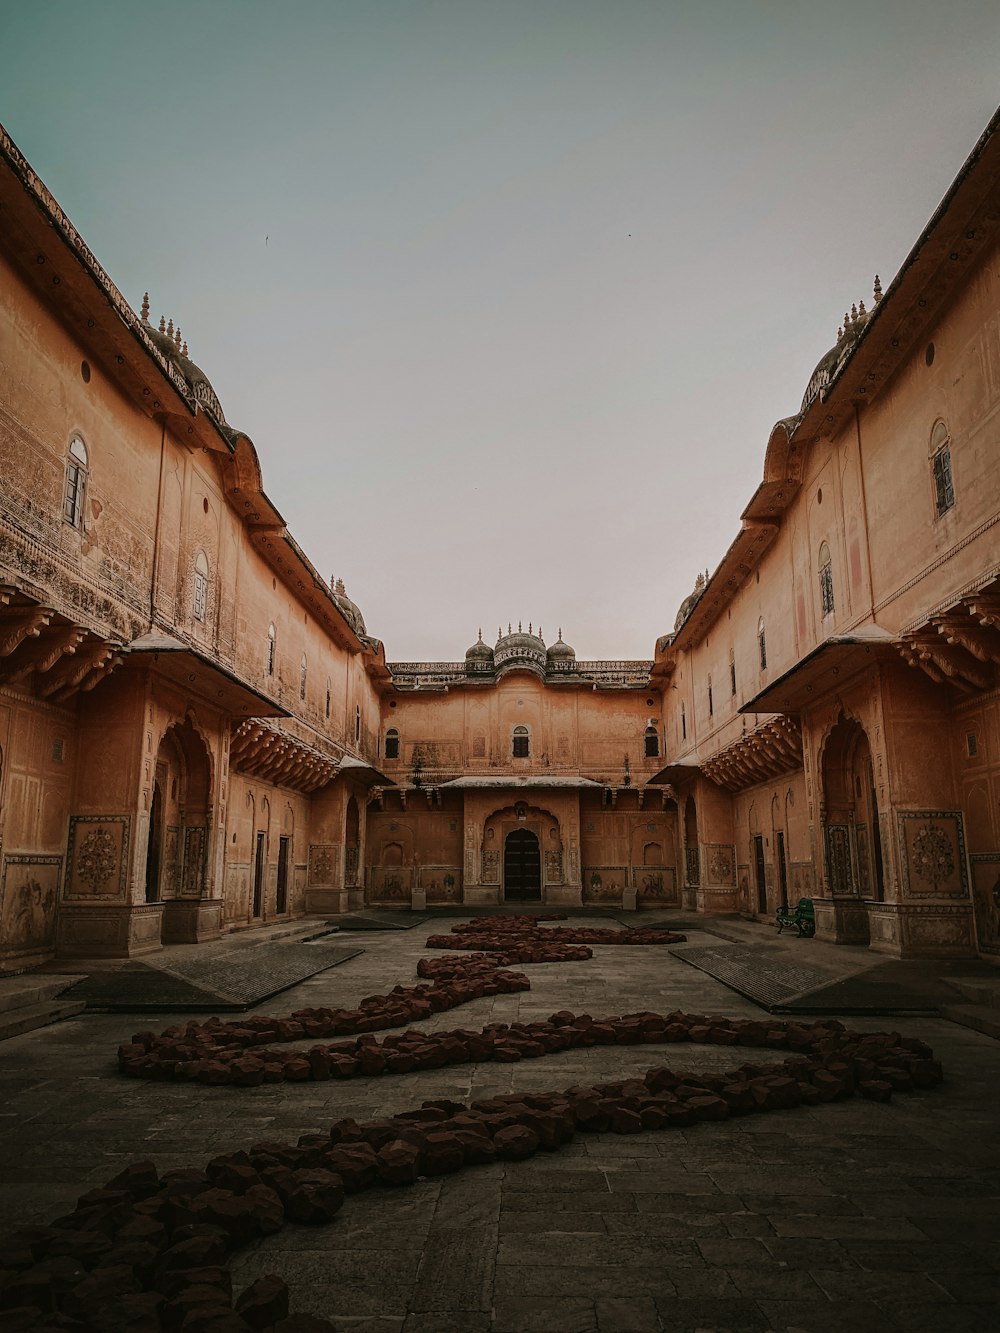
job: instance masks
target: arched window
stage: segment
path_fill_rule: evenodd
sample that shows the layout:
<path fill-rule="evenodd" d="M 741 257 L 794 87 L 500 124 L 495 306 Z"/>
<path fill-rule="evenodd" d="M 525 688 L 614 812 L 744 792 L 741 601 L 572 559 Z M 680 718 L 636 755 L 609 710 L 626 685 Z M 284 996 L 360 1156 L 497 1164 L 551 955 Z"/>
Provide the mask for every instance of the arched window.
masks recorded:
<path fill-rule="evenodd" d="M 765 670 L 767 666 L 766 643 L 765 628 L 763 618 L 760 618 L 758 623 L 757 636 L 759 655 L 759 663 L 761 672 Z"/>
<path fill-rule="evenodd" d="M 521 725 L 514 727 L 512 735 L 512 757 L 525 758 L 529 757 L 530 745 L 529 731 L 526 726 Z"/>
<path fill-rule="evenodd" d="M 276 630 L 274 624 L 270 623 L 268 629 L 268 639 L 266 665 L 266 675 L 273 676 L 275 671 L 276 649 Z"/>
<path fill-rule="evenodd" d="M 731 692 L 731 696 L 735 697 L 737 692 L 736 679 L 736 671 L 734 649 L 730 650 L 729 668 Z"/>
<path fill-rule="evenodd" d="M 194 619 L 200 622 L 204 622 L 206 618 L 209 568 L 207 559 L 203 551 L 199 551 L 195 560 L 193 580 L 193 613 Z"/>
<path fill-rule="evenodd" d="M 835 604 L 831 554 L 827 542 L 822 542 L 819 551 L 819 569 L 818 573 L 820 592 L 821 611 L 824 618 L 834 612 Z"/>
<path fill-rule="evenodd" d="M 644 735 L 644 749 L 645 757 L 658 757 L 659 753 L 659 742 L 658 733 L 655 725 L 650 723 L 645 730 Z"/>
<path fill-rule="evenodd" d="M 304 652 L 301 657 L 300 666 L 300 675 L 299 690 L 300 700 L 304 701 L 306 697 L 307 675 L 307 657 Z"/>
<path fill-rule="evenodd" d="M 950 448 L 950 437 L 947 425 L 943 420 L 938 420 L 932 430 L 930 447 L 935 494 L 936 513 L 939 517 L 954 506 L 955 501 Z"/>
<path fill-rule="evenodd" d="M 400 751 L 400 741 L 398 729 L 391 728 L 387 730 L 385 737 L 385 759 L 398 759 Z"/>
<path fill-rule="evenodd" d="M 71 439 L 68 448 L 65 477 L 63 515 L 65 521 L 77 529 L 82 525 L 84 495 L 88 469 L 88 455 L 86 447 L 81 437 L 75 434 Z"/>

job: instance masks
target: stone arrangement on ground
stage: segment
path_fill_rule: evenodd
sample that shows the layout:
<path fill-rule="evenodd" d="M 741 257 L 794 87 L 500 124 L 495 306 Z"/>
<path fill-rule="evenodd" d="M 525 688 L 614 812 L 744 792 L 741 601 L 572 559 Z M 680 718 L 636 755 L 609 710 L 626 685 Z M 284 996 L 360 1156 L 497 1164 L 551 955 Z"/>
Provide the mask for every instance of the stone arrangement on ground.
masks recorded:
<path fill-rule="evenodd" d="M 484 931 L 459 927 L 453 934 L 474 952 L 449 964 L 460 971 L 450 979 L 370 997 L 353 1010 L 310 1009 L 283 1020 L 261 1016 L 235 1023 L 191 1023 L 157 1034 L 141 1033 L 119 1053 L 123 1071 L 147 1077 L 250 1084 L 287 1079 L 298 1081 L 438 1069 L 450 1062 L 544 1057 L 575 1046 L 704 1043 L 732 1051 L 732 1065 L 709 1072 L 656 1065 L 633 1077 L 462 1101 L 436 1096 L 413 1110 L 365 1121 L 346 1117 L 293 1143 L 264 1141 L 213 1157 L 202 1167 L 160 1171 L 152 1161 L 136 1161 L 79 1199 L 75 1209 L 49 1224 L 20 1228 L 0 1248 L 0 1301 L 5 1329 L 151 1329 L 243 1333 L 249 1330 L 312 1333 L 335 1326 L 313 1315 L 289 1314 L 288 1286 L 273 1274 L 257 1277 L 236 1299 L 230 1262 L 234 1251 L 291 1223 L 314 1226 L 330 1222 L 348 1198 L 369 1189 L 389 1190 L 493 1162 L 513 1162 L 560 1150 L 578 1134 L 629 1135 L 842 1100 L 856 1094 L 884 1103 L 895 1093 L 937 1086 L 942 1072 L 926 1042 L 892 1033 L 859 1033 L 830 1018 L 810 1023 L 647 1011 L 598 1019 L 563 1009 L 538 1022 L 487 1025 L 478 1031 L 408 1031 L 378 1043 L 370 1029 L 410 1023 L 482 995 L 530 989 L 527 977 L 506 971 L 497 956 L 478 947 Z M 321 1046 L 274 1056 L 273 1044 L 341 1034 L 354 1031 L 353 1053 Z M 500 928 L 513 942 L 539 933 L 534 922 Z M 780 1060 L 745 1059 L 754 1047 L 782 1054 Z M 654 943 L 624 931 L 618 943 Z M 388 1065 L 402 1055 L 406 1067 Z"/>

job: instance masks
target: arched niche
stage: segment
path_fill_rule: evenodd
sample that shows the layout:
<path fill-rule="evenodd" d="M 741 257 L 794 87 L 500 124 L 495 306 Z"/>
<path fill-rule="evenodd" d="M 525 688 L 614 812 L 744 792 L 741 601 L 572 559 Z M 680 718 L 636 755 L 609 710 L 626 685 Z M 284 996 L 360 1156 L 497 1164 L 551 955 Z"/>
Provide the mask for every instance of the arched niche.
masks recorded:
<path fill-rule="evenodd" d="M 145 897 L 147 902 L 198 899 L 204 896 L 209 853 L 212 771 L 211 756 L 205 741 L 189 717 L 170 726 L 163 733 L 157 750 L 150 804 L 150 815 L 145 876 Z"/>
<path fill-rule="evenodd" d="M 841 713 L 826 739 L 821 756 L 821 772 L 823 803 L 823 820 L 828 880 L 831 896 L 881 900 L 884 896 L 884 872 L 872 753 L 867 733 L 859 720 Z"/>

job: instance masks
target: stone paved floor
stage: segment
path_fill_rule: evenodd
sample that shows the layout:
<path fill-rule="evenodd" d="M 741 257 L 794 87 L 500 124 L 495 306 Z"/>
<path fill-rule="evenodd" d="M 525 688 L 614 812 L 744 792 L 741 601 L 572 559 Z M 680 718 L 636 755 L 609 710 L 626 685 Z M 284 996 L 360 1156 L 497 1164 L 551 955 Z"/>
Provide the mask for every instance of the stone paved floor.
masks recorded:
<path fill-rule="evenodd" d="M 894 1027 L 927 1040 L 945 1064 L 946 1084 L 933 1092 L 899 1097 L 887 1106 L 855 1100 L 659 1134 L 581 1136 L 559 1152 L 520 1163 L 485 1165 L 398 1191 L 373 1190 L 349 1201 L 332 1225 L 318 1229 L 290 1227 L 235 1256 L 234 1274 L 240 1286 L 262 1272 L 280 1273 L 293 1288 L 293 1308 L 326 1314 L 351 1333 L 644 1333 L 654 1330 L 995 1330 L 1000 1308 L 1000 1043 L 939 1019 L 852 1020 L 866 1030 Z M 131 1159 L 152 1156 L 162 1168 L 199 1164 L 220 1151 L 314 1131 L 345 1115 L 364 1117 L 407 1109 L 432 1096 L 472 1097 L 612 1078 L 660 1063 L 689 1068 L 733 1064 L 724 1048 L 597 1047 L 519 1064 L 469 1066 L 375 1080 L 231 1089 L 127 1081 L 115 1073 L 114 1050 L 137 1027 L 167 1027 L 171 1014 L 152 1020 L 121 1015 L 88 1015 L 0 1044 L 0 1226 L 56 1215 Z M 732 1015 L 760 1015 L 751 1003 L 660 948 L 602 948 L 590 962 L 528 967 L 532 991 L 474 1002 L 427 1025 L 446 1027 L 535 1018 L 562 1007 L 597 1014 L 677 1008 Z M 282 994 L 264 1007 L 282 1013 L 308 1005 L 340 1005 L 412 981 L 430 923 L 413 930 L 351 935 L 365 953 Z M 833 946 L 815 946 L 810 958 L 836 966 Z M 691 944 L 711 945 L 713 938 L 692 930 Z"/>

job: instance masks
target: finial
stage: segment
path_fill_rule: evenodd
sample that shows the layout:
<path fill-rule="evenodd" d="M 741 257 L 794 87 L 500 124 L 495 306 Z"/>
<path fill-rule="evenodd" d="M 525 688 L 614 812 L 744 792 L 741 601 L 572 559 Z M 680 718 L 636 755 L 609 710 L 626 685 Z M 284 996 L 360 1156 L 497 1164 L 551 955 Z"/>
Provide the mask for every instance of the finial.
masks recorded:
<path fill-rule="evenodd" d="M 558 632 L 558 641 L 561 642 L 563 641 L 563 633 L 560 625 Z"/>
<path fill-rule="evenodd" d="M 346 588 L 343 579 L 338 577 L 336 581 L 335 590 L 339 595 L 346 596 Z"/>
<path fill-rule="evenodd" d="M 846 335 L 849 330 L 850 326 L 850 316 L 849 312 L 845 311 L 843 323 L 844 331 Z"/>
<path fill-rule="evenodd" d="M 180 326 L 178 325 L 176 329 L 174 339 L 175 345 L 179 351 L 182 344 L 182 338 Z"/>
<path fill-rule="evenodd" d="M 541 623 L 538 628 L 538 638 L 544 642 L 543 637 Z"/>
<path fill-rule="evenodd" d="M 482 629 L 480 625 L 478 632 L 478 641 L 480 644 L 483 643 L 482 633 Z"/>
<path fill-rule="evenodd" d="M 170 318 L 167 325 L 167 335 L 172 341 L 174 336 L 174 328 L 172 318 Z"/>
<path fill-rule="evenodd" d="M 851 313 L 852 325 L 857 323 L 858 319 L 858 310 L 856 304 L 852 304 Z"/>
<path fill-rule="evenodd" d="M 509 622 L 508 625 L 508 634 L 509 636 L 512 632 L 511 622 Z"/>
<path fill-rule="evenodd" d="M 502 627 L 498 625 L 498 629 L 497 640 L 498 644 L 502 636 Z"/>
<path fill-rule="evenodd" d="M 880 278 L 877 273 L 874 278 L 874 282 L 873 293 L 874 303 L 878 303 L 882 296 L 882 288 Z"/>
<path fill-rule="evenodd" d="M 533 623 L 529 622 L 529 632 L 528 630 L 529 635 L 532 634 L 532 624 Z"/>
<path fill-rule="evenodd" d="M 867 313 L 864 301 L 862 299 L 859 304 L 859 318 L 863 319 Z"/>
<path fill-rule="evenodd" d="M 181 350 L 183 357 L 187 358 L 189 354 L 188 349 L 188 345 L 186 341 L 184 341 Z"/>
<path fill-rule="evenodd" d="M 150 308 L 149 294 L 148 291 L 144 293 L 141 309 L 141 317 L 143 321 L 148 323 Z"/>
<path fill-rule="evenodd" d="M 166 330 L 166 323 L 165 318 L 162 313 L 159 322 L 159 331 L 164 334 Z"/>
<path fill-rule="evenodd" d="M 518 633 L 522 633 L 522 623 L 519 619 L 519 624 Z"/>
<path fill-rule="evenodd" d="M 844 331 L 843 326 L 839 326 L 837 332 L 837 343 L 843 340 Z"/>

